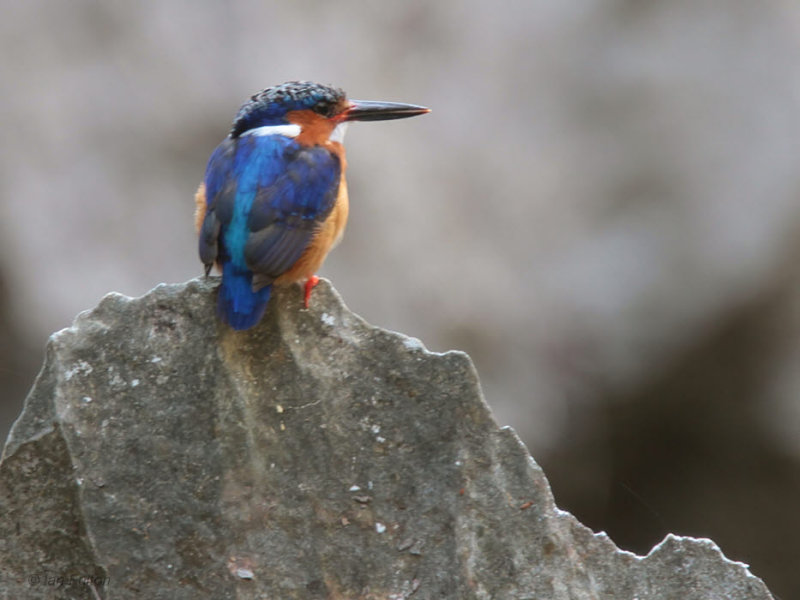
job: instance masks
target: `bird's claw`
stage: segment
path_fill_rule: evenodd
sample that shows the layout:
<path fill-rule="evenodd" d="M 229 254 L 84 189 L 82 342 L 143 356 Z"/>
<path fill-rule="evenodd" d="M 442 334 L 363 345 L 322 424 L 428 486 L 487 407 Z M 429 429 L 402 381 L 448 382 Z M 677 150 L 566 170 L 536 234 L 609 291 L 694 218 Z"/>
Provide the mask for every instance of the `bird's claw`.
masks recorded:
<path fill-rule="evenodd" d="M 304 288 L 304 308 L 308 309 L 311 295 L 313 289 L 319 282 L 319 277 L 313 275 L 307 279 Z"/>

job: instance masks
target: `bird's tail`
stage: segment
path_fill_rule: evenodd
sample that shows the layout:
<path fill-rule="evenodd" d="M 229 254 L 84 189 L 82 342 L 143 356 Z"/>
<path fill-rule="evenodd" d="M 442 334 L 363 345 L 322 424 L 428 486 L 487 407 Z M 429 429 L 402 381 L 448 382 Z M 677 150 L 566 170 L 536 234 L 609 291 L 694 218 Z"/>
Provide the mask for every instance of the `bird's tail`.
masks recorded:
<path fill-rule="evenodd" d="M 218 292 L 217 313 L 220 319 L 236 330 L 243 330 L 251 328 L 259 322 L 265 311 L 271 292 L 271 285 L 265 286 L 253 292 L 252 283 L 253 273 L 248 270 L 241 270 L 229 262 L 223 265 L 223 280 Z"/>

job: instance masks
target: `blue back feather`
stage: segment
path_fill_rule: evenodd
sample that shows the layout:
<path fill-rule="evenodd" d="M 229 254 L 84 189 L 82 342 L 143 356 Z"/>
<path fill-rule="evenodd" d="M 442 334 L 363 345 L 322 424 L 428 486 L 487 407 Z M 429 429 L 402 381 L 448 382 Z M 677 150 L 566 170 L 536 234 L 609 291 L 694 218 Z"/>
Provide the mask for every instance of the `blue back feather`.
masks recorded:
<path fill-rule="evenodd" d="M 321 147 L 303 147 L 290 138 L 280 135 L 228 137 L 212 154 L 205 175 L 208 226 L 204 222 L 203 231 L 219 231 L 216 242 L 217 258 L 223 265 L 223 279 L 218 298 L 218 315 L 235 329 L 248 329 L 261 319 L 270 295 L 270 283 L 294 264 L 311 241 L 318 225 L 330 214 L 337 196 L 341 171 L 338 157 Z M 254 273 L 259 274 L 259 282 L 266 285 L 255 291 L 252 285 Z M 201 256 L 209 252 L 201 245 Z"/>
<path fill-rule="evenodd" d="M 252 289 L 253 271 L 239 269 L 231 262 L 224 262 L 223 267 L 223 283 L 218 291 L 217 312 L 218 317 L 236 330 L 248 329 L 260 321 L 265 311 L 270 295 L 272 286 L 268 285 L 255 292 Z"/>

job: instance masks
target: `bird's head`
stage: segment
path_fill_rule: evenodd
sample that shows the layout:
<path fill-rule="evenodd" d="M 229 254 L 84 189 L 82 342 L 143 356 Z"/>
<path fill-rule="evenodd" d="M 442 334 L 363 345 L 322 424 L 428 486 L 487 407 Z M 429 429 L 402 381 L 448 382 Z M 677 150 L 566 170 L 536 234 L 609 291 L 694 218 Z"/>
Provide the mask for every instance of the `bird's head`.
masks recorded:
<path fill-rule="evenodd" d="M 415 105 L 391 102 L 349 100 L 341 89 L 307 81 L 292 81 L 265 89 L 253 95 L 240 109 L 234 121 L 230 136 L 235 138 L 245 134 L 262 135 L 277 133 L 299 138 L 306 143 L 320 143 L 330 139 L 340 141 L 347 123 L 351 121 L 373 121 L 405 118 L 428 113 L 430 109 Z"/>

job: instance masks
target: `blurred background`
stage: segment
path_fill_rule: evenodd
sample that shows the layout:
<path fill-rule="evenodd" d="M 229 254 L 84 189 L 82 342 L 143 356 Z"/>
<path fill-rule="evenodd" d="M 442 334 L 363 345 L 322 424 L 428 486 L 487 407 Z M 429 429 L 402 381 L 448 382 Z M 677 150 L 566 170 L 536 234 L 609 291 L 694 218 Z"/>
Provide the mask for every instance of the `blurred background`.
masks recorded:
<path fill-rule="evenodd" d="M 410 121 L 353 125 L 347 135 L 351 215 L 347 236 L 323 267 L 350 307 L 372 323 L 419 337 L 433 350 L 460 349 L 472 355 L 497 421 L 515 427 L 549 477 L 557 502 L 595 530 L 606 530 L 620 547 L 644 554 L 668 532 L 713 538 L 730 558 L 746 562 L 782 598 L 800 597 L 800 247 L 800 6 L 793 0 L 661 0 L 586 0 L 342 2 L 26 0 L 1 0 L 0 29 L 0 397 L 4 433 L 17 414 L 43 358 L 46 338 L 110 291 L 139 296 L 161 282 L 180 282 L 202 274 L 192 225 L 193 195 L 211 151 L 224 136 L 240 103 L 260 88 L 291 79 L 310 79 L 343 87 L 354 98 L 427 104 L 435 112 Z"/>

